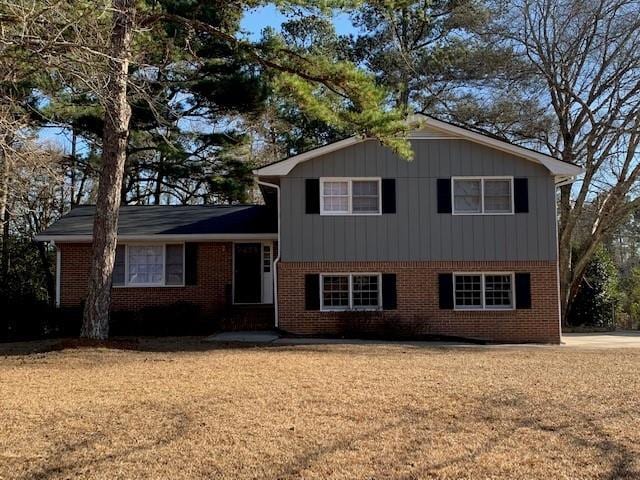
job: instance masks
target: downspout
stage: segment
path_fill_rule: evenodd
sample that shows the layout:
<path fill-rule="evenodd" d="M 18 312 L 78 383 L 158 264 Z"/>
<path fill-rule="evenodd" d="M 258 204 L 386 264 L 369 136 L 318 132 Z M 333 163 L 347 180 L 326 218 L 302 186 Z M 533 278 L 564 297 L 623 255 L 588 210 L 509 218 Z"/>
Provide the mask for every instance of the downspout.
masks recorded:
<path fill-rule="evenodd" d="M 58 245 L 55 244 L 55 242 L 51 242 L 52 246 L 54 246 L 56 251 L 56 256 L 55 279 L 55 307 L 58 308 L 60 307 L 61 290 L 61 252 Z"/>
<path fill-rule="evenodd" d="M 278 243 L 277 254 L 273 262 L 273 283 L 275 326 L 277 329 L 279 325 L 278 310 L 278 278 L 277 265 L 280 261 L 281 245 L 281 226 L 280 203 L 281 200 L 280 195 L 280 186 L 275 184 L 257 180 L 257 184 L 265 186 L 275 188 L 277 193 L 277 239 Z"/>

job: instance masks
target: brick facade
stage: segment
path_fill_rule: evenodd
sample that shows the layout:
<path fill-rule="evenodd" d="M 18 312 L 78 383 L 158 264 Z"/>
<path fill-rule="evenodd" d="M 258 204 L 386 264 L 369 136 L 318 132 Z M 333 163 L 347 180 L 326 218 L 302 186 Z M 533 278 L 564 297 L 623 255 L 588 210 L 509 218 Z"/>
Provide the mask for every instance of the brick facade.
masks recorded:
<path fill-rule="evenodd" d="M 214 313 L 228 304 L 232 278 L 232 242 L 221 242 L 217 243 L 200 243 L 198 247 L 198 285 L 179 287 L 116 287 L 112 289 L 112 310 L 137 310 L 144 307 L 155 306 L 183 301 L 196 304 L 205 312 Z M 78 307 L 86 296 L 92 246 L 88 243 L 65 244 L 56 245 L 61 253 L 61 276 L 60 307 Z"/>
<path fill-rule="evenodd" d="M 560 342 L 558 283 L 556 262 L 279 262 L 278 270 L 279 327 L 286 332 L 303 335 L 335 335 L 356 334 L 360 331 L 382 335 L 415 334 L 445 335 L 504 342 L 533 342 L 556 343 Z M 228 315 L 231 307 L 232 262 L 233 242 L 202 242 L 198 249 L 198 285 L 179 287 L 117 287 L 112 290 L 112 311 L 131 311 L 153 306 L 169 305 L 178 302 L 187 302 L 197 305 L 206 316 L 225 320 L 224 329 L 252 328 L 254 320 L 259 320 L 260 328 L 271 327 L 272 309 L 259 308 L 259 313 L 251 307 L 240 307 L 233 318 Z M 326 312 L 305 310 L 305 273 L 370 272 L 395 273 L 397 277 L 397 309 L 380 312 Z M 438 273 L 503 271 L 526 272 L 531 274 L 531 309 L 503 311 L 465 311 L 443 310 L 439 308 Z M 78 308 L 86 296 L 87 282 L 90 265 L 90 243 L 59 243 L 57 247 L 61 253 L 60 305 L 64 308 Z"/>
<path fill-rule="evenodd" d="M 526 262 L 282 262 L 278 266 L 279 327 L 287 332 L 303 335 L 342 335 L 351 330 L 372 330 L 379 334 L 386 332 L 456 336 L 501 342 L 529 342 L 560 343 L 560 333 L 557 262 Z M 368 272 L 396 273 L 397 309 L 380 312 L 326 312 L 305 310 L 305 273 Z M 439 309 L 438 273 L 509 271 L 531 273 L 531 309 L 500 311 L 466 311 L 444 310 Z"/>
<path fill-rule="evenodd" d="M 198 306 L 204 317 L 219 319 L 228 330 L 234 328 L 233 321 L 237 320 L 240 327 L 246 328 L 253 323 L 262 328 L 273 327 L 273 306 L 244 306 L 236 308 L 231 306 L 231 289 L 233 274 L 233 242 L 203 242 L 198 244 L 198 263 L 197 284 L 178 287 L 113 287 L 112 292 L 112 311 L 135 311 L 147 307 L 169 305 L 179 302 L 187 302 Z M 90 265 L 91 243 L 58 243 L 57 247 L 61 253 L 60 292 L 60 307 L 65 308 L 78 308 L 86 297 Z M 249 313 L 255 322 L 246 320 Z"/>

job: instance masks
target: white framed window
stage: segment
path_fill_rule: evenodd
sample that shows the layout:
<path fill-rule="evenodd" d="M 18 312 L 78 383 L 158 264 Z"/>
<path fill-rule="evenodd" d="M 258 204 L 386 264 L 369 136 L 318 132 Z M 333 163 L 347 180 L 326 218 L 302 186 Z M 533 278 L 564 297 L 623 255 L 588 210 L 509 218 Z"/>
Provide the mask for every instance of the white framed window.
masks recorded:
<path fill-rule="evenodd" d="M 262 247 L 263 251 L 262 257 L 263 267 L 263 273 L 270 273 L 271 271 L 271 245 L 269 244 L 264 243 Z"/>
<path fill-rule="evenodd" d="M 508 215 L 514 213 L 513 189 L 513 177 L 452 177 L 452 212 L 456 215 Z"/>
<path fill-rule="evenodd" d="M 321 274 L 321 280 L 320 284 L 321 310 L 326 311 L 369 310 L 379 310 L 382 304 L 381 291 L 381 273 L 328 273 L 326 274 Z"/>
<path fill-rule="evenodd" d="M 321 215 L 377 215 L 381 214 L 381 178 L 320 178 L 320 203 L 321 207 L 320 211 Z"/>
<path fill-rule="evenodd" d="M 117 246 L 112 283 L 116 287 L 184 286 L 184 244 L 125 244 Z"/>
<path fill-rule="evenodd" d="M 510 310 L 514 308 L 514 272 L 498 272 L 482 273 L 472 272 L 470 273 L 454 273 L 454 306 L 456 310 Z"/>

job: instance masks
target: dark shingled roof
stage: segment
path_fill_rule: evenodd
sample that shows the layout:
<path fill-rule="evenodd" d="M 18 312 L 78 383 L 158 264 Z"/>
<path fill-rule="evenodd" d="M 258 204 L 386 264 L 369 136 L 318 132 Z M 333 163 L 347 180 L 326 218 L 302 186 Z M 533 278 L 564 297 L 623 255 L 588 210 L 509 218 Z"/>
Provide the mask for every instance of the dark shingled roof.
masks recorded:
<path fill-rule="evenodd" d="M 262 205 L 211 206 L 207 205 L 169 205 L 165 206 L 122 206 L 119 215 L 118 235 L 187 235 L 277 233 L 277 216 L 275 210 Z M 92 235 L 95 206 L 78 206 L 61 218 L 38 236 L 45 237 L 60 235 Z"/>

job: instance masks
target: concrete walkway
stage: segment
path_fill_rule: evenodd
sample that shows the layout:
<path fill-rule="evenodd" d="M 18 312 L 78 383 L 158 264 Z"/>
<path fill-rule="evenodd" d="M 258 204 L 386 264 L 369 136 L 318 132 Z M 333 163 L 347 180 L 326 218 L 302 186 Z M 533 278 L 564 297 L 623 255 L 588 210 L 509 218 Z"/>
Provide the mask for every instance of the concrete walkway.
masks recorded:
<path fill-rule="evenodd" d="M 346 344 L 369 345 L 388 345 L 399 344 L 426 347 L 504 348 L 543 347 L 547 345 L 535 344 L 504 344 L 480 345 L 471 343 L 439 341 L 397 341 L 323 338 L 299 338 L 283 337 L 276 331 L 238 331 L 236 332 L 224 332 L 212 335 L 204 340 L 208 342 L 233 343 L 265 344 L 280 345 L 342 345 Z M 640 332 L 611 332 L 609 333 L 570 333 L 563 335 L 563 346 L 570 348 L 640 348 Z"/>
<path fill-rule="evenodd" d="M 274 331 L 236 331 L 232 332 L 225 332 L 214 334 L 203 340 L 207 342 L 236 343 L 245 343 L 264 344 L 271 343 L 280 338 L 280 335 Z"/>
<path fill-rule="evenodd" d="M 292 337 L 282 337 L 277 331 L 237 331 L 233 332 L 223 332 L 212 335 L 204 339 L 205 342 L 238 343 L 283 345 L 347 345 L 351 344 L 364 345 L 378 345 L 399 344 L 423 346 L 476 346 L 473 344 L 469 343 L 438 341 L 403 341 L 381 340 L 351 339 L 326 338 L 304 337 L 300 338 Z"/>
<path fill-rule="evenodd" d="M 563 341 L 566 347 L 592 348 L 640 348 L 640 331 L 621 331 L 619 332 L 593 333 L 569 333 L 563 334 Z"/>

